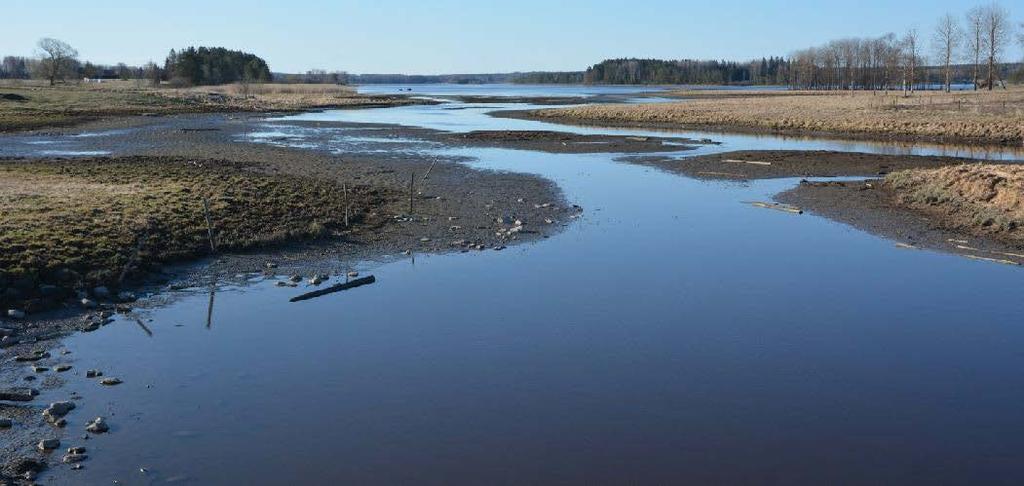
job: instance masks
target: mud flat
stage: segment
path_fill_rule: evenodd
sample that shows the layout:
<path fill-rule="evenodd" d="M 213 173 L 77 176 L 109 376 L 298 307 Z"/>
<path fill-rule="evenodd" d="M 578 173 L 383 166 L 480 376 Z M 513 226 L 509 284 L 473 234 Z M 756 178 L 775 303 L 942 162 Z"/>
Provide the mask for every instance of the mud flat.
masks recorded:
<path fill-rule="evenodd" d="M 583 135 L 564 132 L 544 131 L 504 131 L 477 131 L 461 134 L 447 134 L 442 137 L 445 141 L 453 144 L 467 146 L 499 147 L 555 153 L 635 153 L 678 152 L 690 150 L 699 145 L 714 143 L 708 140 L 697 140 L 661 137 L 603 135 Z"/>
<path fill-rule="evenodd" d="M 761 151 L 754 150 L 727 152 L 702 156 L 681 157 L 663 156 L 640 156 L 622 157 L 622 161 L 647 165 L 695 178 L 708 179 L 756 179 L 798 177 L 825 177 L 856 176 L 875 177 L 899 170 L 914 168 L 929 168 L 976 163 L 974 159 L 952 157 L 891 155 L 830 151 Z"/>

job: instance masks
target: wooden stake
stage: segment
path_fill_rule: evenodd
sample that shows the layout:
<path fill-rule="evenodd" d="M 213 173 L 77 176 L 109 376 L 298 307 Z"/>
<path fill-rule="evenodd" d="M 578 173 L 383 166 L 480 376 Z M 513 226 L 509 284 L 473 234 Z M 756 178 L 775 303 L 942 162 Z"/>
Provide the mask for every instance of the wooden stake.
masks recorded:
<path fill-rule="evenodd" d="M 347 183 L 343 183 L 343 188 L 345 208 L 344 221 L 345 226 L 349 228 L 349 213 L 350 207 L 347 187 Z"/>
<path fill-rule="evenodd" d="M 408 210 L 409 216 L 413 216 L 414 206 L 414 179 L 415 175 L 414 172 L 410 174 L 409 189 L 409 206 Z"/>
<path fill-rule="evenodd" d="M 214 237 L 214 233 L 210 211 L 210 207 L 208 199 L 204 197 L 203 200 L 204 215 L 208 231 L 208 236 L 211 249 L 211 252 L 216 253 L 216 245 Z"/>

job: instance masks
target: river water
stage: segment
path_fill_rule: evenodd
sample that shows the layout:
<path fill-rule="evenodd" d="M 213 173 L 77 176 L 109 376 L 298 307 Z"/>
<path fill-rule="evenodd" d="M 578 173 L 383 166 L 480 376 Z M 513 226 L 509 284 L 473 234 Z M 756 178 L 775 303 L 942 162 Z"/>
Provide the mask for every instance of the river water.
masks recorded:
<path fill-rule="evenodd" d="M 65 341 L 76 363 L 117 375 L 125 384 L 103 389 L 79 376 L 41 398 L 52 401 L 76 390 L 84 396 L 74 417 L 109 416 L 113 431 L 86 443 L 91 457 L 81 472 L 59 468 L 47 478 L 58 484 L 273 484 L 630 483 L 1014 483 L 1024 479 L 1024 351 L 1022 270 L 941 253 L 897 249 L 891 242 L 812 215 L 795 215 L 755 208 L 741 202 L 764 199 L 797 183 L 792 178 L 745 183 L 700 181 L 614 161 L 615 154 L 555 154 L 499 149 L 415 149 L 469 156 L 479 168 L 533 173 L 554 180 L 585 215 L 558 236 L 498 252 L 418 256 L 382 265 L 362 262 L 360 269 L 377 277 L 377 284 L 302 303 L 287 303 L 295 291 L 264 282 L 216 289 L 212 319 L 207 327 L 209 289 L 193 289 L 147 315 L 146 329 L 127 319 Z M 577 128 L 487 117 L 485 111 L 523 105 L 445 105 L 302 114 L 254 127 L 254 133 L 278 130 L 304 136 L 290 121 L 315 119 L 400 124 L 458 131 L 481 129 L 555 129 L 591 133 L 647 133 L 640 130 Z M 724 142 L 701 150 L 821 148 L 896 153 L 964 153 L 964 149 L 683 132 Z M 973 152 L 979 158 L 1020 155 Z"/>

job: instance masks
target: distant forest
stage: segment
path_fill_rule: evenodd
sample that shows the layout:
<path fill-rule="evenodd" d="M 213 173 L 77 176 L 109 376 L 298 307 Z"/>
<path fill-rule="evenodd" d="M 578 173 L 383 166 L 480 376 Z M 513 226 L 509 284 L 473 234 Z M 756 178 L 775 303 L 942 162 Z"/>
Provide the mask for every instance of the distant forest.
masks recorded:
<path fill-rule="evenodd" d="M 179 51 L 171 50 L 165 62 L 164 69 L 165 78 L 175 84 L 200 85 L 216 85 L 242 81 L 251 82 L 266 82 L 272 79 L 269 67 L 263 59 L 253 54 L 221 48 L 191 47 Z"/>
<path fill-rule="evenodd" d="M 732 84 L 751 85 L 784 84 L 788 81 L 789 62 L 780 57 L 770 57 L 747 63 L 723 61 L 637 59 L 633 58 L 607 60 L 590 67 L 584 72 L 544 72 L 523 74 L 515 78 L 516 83 L 577 83 L 600 84 L 652 84 L 663 85 L 698 84 Z"/>

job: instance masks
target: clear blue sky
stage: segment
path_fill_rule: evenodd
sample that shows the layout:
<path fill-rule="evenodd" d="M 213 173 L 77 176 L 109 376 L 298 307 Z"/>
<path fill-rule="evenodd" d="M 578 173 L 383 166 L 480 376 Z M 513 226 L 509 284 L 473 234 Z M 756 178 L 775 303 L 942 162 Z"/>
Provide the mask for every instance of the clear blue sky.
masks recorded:
<path fill-rule="evenodd" d="M 732 0 L 699 1 L 643 0 L 512 0 L 503 2 L 459 0 L 371 1 L 147 0 L 3 0 L 0 10 L 0 54 L 31 55 L 39 37 L 54 36 L 75 45 L 84 59 L 96 62 L 140 64 L 152 60 L 161 63 L 169 49 L 190 45 L 214 45 L 251 51 L 265 58 L 274 71 L 297 72 L 315 68 L 363 73 L 453 73 L 543 70 L 578 70 L 603 59 L 613 57 L 705 58 L 741 60 L 770 55 L 786 55 L 795 49 L 846 36 L 865 36 L 917 27 L 926 41 L 936 19 L 948 11 L 960 15 L 977 2 L 941 0 L 866 0 L 830 2 L 804 0 L 747 2 Z M 1024 18 L 1024 5 L 1015 0 L 1001 3 L 1010 10 L 1016 27 Z M 1023 56 L 1016 42 L 1007 55 L 1015 61 Z"/>

